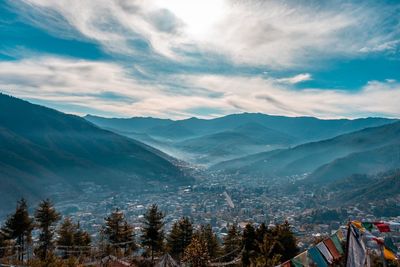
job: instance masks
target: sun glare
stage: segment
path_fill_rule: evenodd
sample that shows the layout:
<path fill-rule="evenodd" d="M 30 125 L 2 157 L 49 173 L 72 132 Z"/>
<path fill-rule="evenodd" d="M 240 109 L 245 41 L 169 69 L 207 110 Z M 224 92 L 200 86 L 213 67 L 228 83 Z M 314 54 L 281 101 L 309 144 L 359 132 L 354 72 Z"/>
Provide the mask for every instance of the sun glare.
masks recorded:
<path fill-rule="evenodd" d="M 172 12 L 173 14 L 184 22 L 186 27 L 186 33 L 192 37 L 201 39 L 207 35 L 211 31 L 213 26 L 220 20 L 223 18 L 225 10 L 225 0 L 204 0 L 198 1 L 176 0 L 160 0 L 159 5 L 163 8 L 165 8 Z"/>

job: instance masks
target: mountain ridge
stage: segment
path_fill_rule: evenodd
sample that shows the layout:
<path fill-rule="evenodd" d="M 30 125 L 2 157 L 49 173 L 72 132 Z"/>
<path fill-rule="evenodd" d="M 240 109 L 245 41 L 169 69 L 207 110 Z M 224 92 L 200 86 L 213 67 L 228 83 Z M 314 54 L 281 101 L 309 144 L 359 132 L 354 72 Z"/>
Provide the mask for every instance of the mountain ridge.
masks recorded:
<path fill-rule="evenodd" d="M 362 153 L 370 150 L 378 152 L 385 147 L 390 150 L 400 144 L 400 122 L 395 122 L 387 125 L 372 127 L 351 133 L 341 135 L 330 139 L 303 144 L 287 149 L 261 153 L 229 161 L 222 162 L 212 166 L 210 170 L 218 170 L 230 173 L 234 173 L 241 172 L 245 175 L 282 176 L 299 175 L 310 173 L 312 178 L 313 172 L 323 165 L 331 163 L 335 160 L 349 156 L 353 153 Z M 381 155 L 376 160 L 384 160 Z M 385 153 L 380 154 L 385 156 Z"/>
<path fill-rule="evenodd" d="M 132 137 L 136 134 L 146 134 L 149 138 L 138 136 L 141 141 L 167 152 L 171 153 L 176 157 L 182 157 L 192 163 L 205 165 L 207 167 L 228 159 L 238 158 L 244 155 L 250 155 L 255 153 L 269 151 L 273 149 L 290 147 L 304 143 L 318 141 L 369 127 L 387 124 L 397 120 L 382 118 L 366 118 L 350 120 L 346 119 L 332 120 L 323 120 L 311 117 L 294 117 L 274 116 L 258 113 L 233 114 L 213 119 L 204 119 L 192 118 L 181 120 L 168 120 L 151 118 L 109 119 L 98 117 L 88 116 L 84 118 L 101 127 L 111 129 L 121 134 Z M 216 145 L 208 145 L 207 139 L 213 142 L 218 138 L 220 142 Z M 148 120 L 147 128 L 142 127 L 144 121 Z M 227 138 L 220 138 L 223 132 Z M 220 154 L 216 146 L 222 148 Z M 233 149 L 231 145 L 235 145 L 238 149 Z M 119 123 L 125 124 L 122 128 Z M 236 138 L 232 134 L 236 132 Z M 162 122 L 159 126 L 155 124 Z M 241 141 L 239 136 L 243 136 Z M 236 143 L 232 144 L 235 139 Z"/>
<path fill-rule="evenodd" d="M 138 141 L 119 135 L 107 130 L 102 129 L 78 116 L 67 114 L 45 107 L 2 94 L 0 95 L 0 190 L 6 200 L 12 203 L 17 198 L 24 196 L 37 199 L 46 195 L 45 187 L 59 183 L 75 189 L 79 182 L 89 181 L 113 187 L 118 187 L 122 185 L 131 185 L 132 189 L 145 187 L 146 184 L 155 182 L 166 185 L 183 184 L 190 184 L 193 179 L 186 174 L 179 161 L 164 153 Z"/>

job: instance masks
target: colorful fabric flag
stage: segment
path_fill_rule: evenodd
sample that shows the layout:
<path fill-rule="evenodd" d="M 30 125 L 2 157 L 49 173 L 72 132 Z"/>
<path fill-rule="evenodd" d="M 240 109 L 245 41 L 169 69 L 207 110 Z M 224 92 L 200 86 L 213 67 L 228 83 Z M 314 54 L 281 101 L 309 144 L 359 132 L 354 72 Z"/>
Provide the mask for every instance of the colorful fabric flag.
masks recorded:
<path fill-rule="evenodd" d="M 390 250 L 385 247 L 384 248 L 384 253 L 383 251 L 384 257 L 385 259 L 390 260 L 397 260 L 397 258 L 395 254 Z"/>
<path fill-rule="evenodd" d="M 291 261 L 289 260 L 281 264 L 281 267 L 291 267 Z"/>
<path fill-rule="evenodd" d="M 336 233 L 336 234 L 340 241 L 343 241 L 345 239 L 342 229 L 339 229 Z"/>
<path fill-rule="evenodd" d="M 384 244 L 386 248 L 390 249 L 393 253 L 397 253 L 398 251 L 398 250 L 397 246 L 395 246 L 391 237 L 385 237 L 384 240 Z"/>
<path fill-rule="evenodd" d="M 308 267 L 310 265 L 309 262 L 307 255 L 307 251 L 306 251 L 302 253 L 293 258 L 291 262 L 292 262 L 293 266 L 298 267 Z"/>
<path fill-rule="evenodd" d="M 352 224 L 359 229 L 362 229 L 363 227 L 361 222 L 359 221 L 352 221 Z"/>
<path fill-rule="evenodd" d="M 331 264 L 333 261 L 333 257 L 324 243 L 325 242 L 321 242 L 316 245 L 316 246 L 321 253 L 323 255 L 327 262 Z"/>
<path fill-rule="evenodd" d="M 372 241 L 373 240 L 379 245 L 384 245 L 384 240 L 382 238 L 376 237 L 372 237 Z"/>
<path fill-rule="evenodd" d="M 389 224 L 382 222 L 377 222 L 373 224 L 378 228 L 380 232 L 390 232 L 390 229 Z"/>
<path fill-rule="evenodd" d="M 349 233 L 348 247 L 347 254 L 348 252 L 347 258 L 346 267 L 363 267 L 366 265 L 368 258 L 366 247 L 363 240 L 362 239 L 361 233 L 356 229 L 354 225 L 350 224 L 349 228 L 350 234 Z"/>
<path fill-rule="evenodd" d="M 331 238 L 329 238 L 323 241 L 325 245 L 328 249 L 330 253 L 333 257 L 333 258 L 335 261 L 339 259 L 340 259 L 341 256 L 339 252 L 336 248 L 334 243 L 333 242 Z"/>
<path fill-rule="evenodd" d="M 324 258 L 317 248 L 315 247 L 313 247 L 308 250 L 308 254 L 309 256 L 315 264 L 319 267 L 328 267 L 328 265 Z"/>
<path fill-rule="evenodd" d="M 344 251 L 341 244 L 341 240 L 340 242 L 338 235 L 337 237 L 337 233 L 335 234 L 331 237 L 331 239 L 333 242 L 336 248 L 341 255 L 344 254 Z"/>
<path fill-rule="evenodd" d="M 304 267 L 304 265 L 294 259 L 292 259 L 291 262 L 291 266 L 298 267 Z"/>
<path fill-rule="evenodd" d="M 373 223 L 369 222 L 363 222 L 362 225 L 366 230 L 371 231 L 373 230 Z"/>

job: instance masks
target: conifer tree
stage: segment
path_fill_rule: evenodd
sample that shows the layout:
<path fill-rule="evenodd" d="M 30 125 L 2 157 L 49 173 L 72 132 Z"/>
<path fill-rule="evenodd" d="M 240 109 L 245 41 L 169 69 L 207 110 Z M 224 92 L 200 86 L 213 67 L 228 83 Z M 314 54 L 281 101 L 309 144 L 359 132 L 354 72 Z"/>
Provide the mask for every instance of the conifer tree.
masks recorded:
<path fill-rule="evenodd" d="M 24 253 L 27 243 L 30 242 L 31 237 L 31 233 L 33 229 L 34 224 L 33 223 L 33 219 L 29 216 L 27 204 L 25 200 L 21 199 L 17 204 L 15 212 L 7 218 L 3 231 L 5 239 L 11 239 L 16 240 L 18 255 L 18 260 L 23 261 L 24 259 Z"/>
<path fill-rule="evenodd" d="M 190 244 L 192 238 L 193 232 L 193 228 L 192 223 L 189 218 L 185 217 L 183 217 L 178 221 L 173 224 L 171 231 L 167 239 L 168 245 L 170 252 L 172 255 L 180 260 L 186 247 Z"/>
<path fill-rule="evenodd" d="M 275 251 L 274 249 L 274 254 L 278 254 L 282 255 L 282 261 L 285 261 L 290 259 L 297 255 L 298 251 L 297 245 L 296 243 L 296 239 L 292 231 L 291 231 L 289 223 L 286 221 L 285 223 L 278 225 L 272 229 L 268 231 L 268 235 L 270 239 L 277 238 L 275 239 L 279 242 L 280 246 L 276 246 Z"/>
<path fill-rule="evenodd" d="M 210 224 L 208 224 L 204 227 L 203 224 L 198 232 L 198 236 L 206 243 L 208 252 L 210 257 L 213 258 L 217 257 L 219 255 L 220 249 L 219 243 L 217 237 L 213 232 L 212 228 Z"/>
<path fill-rule="evenodd" d="M 260 224 L 258 228 L 257 228 L 255 233 L 256 239 L 258 243 L 259 244 L 263 243 L 264 237 L 267 233 L 267 228 L 265 224 L 266 223 L 261 223 L 263 224 Z"/>
<path fill-rule="evenodd" d="M 91 241 L 90 235 L 86 232 L 80 229 L 80 223 L 76 224 L 68 217 L 63 220 L 63 221 L 57 232 L 58 234 L 57 244 L 63 252 L 63 257 L 66 258 L 70 257 L 71 255 L 70 251 L 76 251 L 78 250 L 84 252 L 88 250 L 88 246 L 90 245 Z"/>
<path fill-rule="evenodd" d="M 245 227 L 243 231 L 242 239 L 243 247 L 242 258 L 242 262 L 243 266 L 249 266 L 250 264 L 250 259 L 255 256 L 256 250 L 255 252 L 256 245 L 256 241 L 255 230 L 252 224 L 248 223 Z"/>
<path fill-rule="evenodd" d="M 2 230 L 0 228 L 0 258 L 3 258 L 5 256 L 6 252 L 6 251 L 5 247 L 7 246 L 6 237 Z"/>
<path fill-rule="evenodd" d="M 228 226 L 228 233 L 226 237 L 224 238 L 223 243 L 223 254 L 226 255 L 224 259 L 226 261 L 230 261 L 237 257 L 240 252 L 241 246 L 242 246 L 241 241 L 241 237 L 240 233 L 235 225 L 230 225 L 232 226 Z"/>
<path fill-rule="evenodd" d="M 192 238 L 191 242 L 186 248 L 184 252 L 183 261 L 184 262 L 189 266 L 194 267 L 204 267 L 208 266 L 208 264 L 210 257 L 207 249 L 207 245 L 205 241 L 201 238 L 196 235 Z"/>
<path fill-rule="evenodd" d="M 80 251 L 86 252 L 91 248 L 87 248 L 90 246 L 91 242 L 91 238 L 89 233 L 81 229 L 79 221 L 78 223 L 74 225 L 76 226 L 75 228 L 74 237 L 73 235 L 74 246 Z"/>
<path fill-rule="evenodd" d="M 61 224 L 60 229 L 59 227 L 58 234 L 57 245 L 60 246 L 62 251 L 63 251 L 64 257 L 64 258 L 68 258 L 70 255 L 69 250 L 73 250 L 69 248 L 73 247 L 75 243 L 74 242 L 75 226 L 71 219 L 68 217 L 66 217 Z"/>
<path fill-rule="evenodd" d="M 60 220 L 60 215 L 55 209 L 52 202 L 48 199 L 47 199 L 40 202 L 38 207 L 35 212 L 36 227 L 40 230 L 39 239 L 39 246 L 37 249 L 37 253 L 41 260 L 46 260 L 49 254 L 53 249 L 53 239 L 56 226 L 56 222 Z"/>
<path fill-rule="evenodd" d="M 264 235 L 263 241 L 258 243 L 259 251 L 259 252 L 253 261 L 254 261 L 256 266 L 275 266 L 279 264 L 282 256 L 281 255 L 276 253 L 276 251 L 282 251 L 283 249 L 282 245 L 278 242 L 277 237 L 272 236 L 268 235 Z"/>
<path fill-rule="evenodd" d="M 163 247 L 164 237 L 164 229 L 163 231 L 164 223 L 164 214 L 159 210 L 157 205 L 153 204 L 150 207 L 144 215 L 144 219 L 143 223 L 141 240 L 142 244 L 147 250 L 150 253 L 152 262 L 154 261 L 154 254 L 158 252 L 162 251 Z"/>
<path fill-rule="evenodd" d="M 109 215 L 106 219 L 105 217 L 105 225 L 103 231 L 109 243 L 114 248 L 113 250 L 117 253 L 120 248 L 124 248 L 124 253 L 136 249 L 136 245 L 134 244 L 134 240 L 133 227 L 127 222 L 123 213 L 117 209 Z"/>

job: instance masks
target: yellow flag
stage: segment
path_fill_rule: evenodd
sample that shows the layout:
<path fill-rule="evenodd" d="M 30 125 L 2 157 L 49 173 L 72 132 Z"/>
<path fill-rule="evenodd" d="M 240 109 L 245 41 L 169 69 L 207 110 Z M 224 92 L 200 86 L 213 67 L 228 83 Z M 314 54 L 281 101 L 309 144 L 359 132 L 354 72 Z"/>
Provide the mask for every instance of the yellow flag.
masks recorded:
<path fill-rule="evenodd" d="M 388 260 L 397 260 L 396 255 L 391 251 L 385 247 L 384 248 L 384 258 Z"/>
<path fill-rule="evenodd" d="M 358 228 L 358 229 L 362 229 L 363 227 L 361 222 L 359 221 L 352 221 L 352 224 Z"/>

